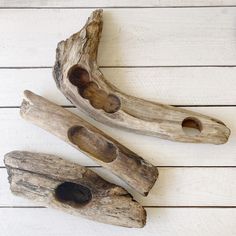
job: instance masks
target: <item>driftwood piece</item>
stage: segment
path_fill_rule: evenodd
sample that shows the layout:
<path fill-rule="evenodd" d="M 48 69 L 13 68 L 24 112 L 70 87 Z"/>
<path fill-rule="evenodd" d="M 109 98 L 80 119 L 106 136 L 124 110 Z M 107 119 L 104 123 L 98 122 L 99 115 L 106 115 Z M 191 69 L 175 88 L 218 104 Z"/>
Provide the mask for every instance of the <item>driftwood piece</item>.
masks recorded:
<path fill-rule="evenodd" d="M 15 194 L 41 203 L 77 216 L 82 216 L 88 219 L 104 223 L 128 227 L 144 227 L 146 220 L 146 210 L 138 203 L 137 203 L 127 191 L 121 187 L 110 183 L 103 179 L 94 172 L 84 167 L 52 155 L 19 151 L 14 151 L 5 155 L 4 161 L 8 172 L 11 191 Z"/>
<path fill-rule="evenodd" d="M 136 154 L 125 147 L 121 144 L 81 118 L 67 110 L 29 91 L 25 91 L 24 94 L 25 98 L 22 103 L 20 113 L 23 118 L 30 121 L 60 138 L 95 160 L 101 165 L 110 170 L 116 175 L 125 181 L 138 192 L 146 196 L 154 184 L 158 176 L 158 171 L 156 167 L 152 165 Z"/>
<path fill-rule="evenodd" d="M 100 122 L 111 126 L 125 129 L 133 132 L 156 136 L 161 138 L 175 141 L 199 143 L 206 143 L 221 144 L 226 143 L 231 132 L 224 123 L 216 119 L 194 112 L 179 108 L 145 100 L 128 95 L 124 93 L 107 81 L 97 65 L 97 52 L 102 30 L 102 10 L 96 10 L 91 15 L 84 26 L 80 31 L 64 41 L 62 41 L 58 44 L 56 54 L 56 62 L 53 71 L 54 78 L 58 88 L 75 106 L 95 119 Z M 193 129 L 198 132 L 185 132 L 188 128 Z"/>

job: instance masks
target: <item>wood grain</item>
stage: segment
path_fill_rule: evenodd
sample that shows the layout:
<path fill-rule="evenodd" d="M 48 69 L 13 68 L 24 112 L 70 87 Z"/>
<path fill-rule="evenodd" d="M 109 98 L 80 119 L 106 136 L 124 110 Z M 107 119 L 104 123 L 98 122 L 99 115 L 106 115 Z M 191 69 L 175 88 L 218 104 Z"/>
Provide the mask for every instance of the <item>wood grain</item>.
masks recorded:
<path fill-rule="evenodd" d="M 108 9 L 104 11 L 104 29 L 99 49 L 98 62 L 99 66 L 153 66 L 216 65 L 235 65 L 236 58 L 235 49 L 236 45 L 235 36 L 236 8 L 218 7 L 216 8 L 168 8 L 146 9 Z M 33 66 L 53 66 L 55 58 L 55 49 L 57 44 L 60 40 L 68 37 L 79 30 L 83 25 L 92 9 L 43 9 L 20 9 L 16 10 L 12 9 L 3 9 L 0 15 L 0 25 L 2 25 L 0 39 L 2 47 L 0 57 L 0 67 Z M 62 24 L 58 23 L 63 21 L 63 27 L 58 27 Z M 37 21 L 37 27 L 34 26 Z"/>

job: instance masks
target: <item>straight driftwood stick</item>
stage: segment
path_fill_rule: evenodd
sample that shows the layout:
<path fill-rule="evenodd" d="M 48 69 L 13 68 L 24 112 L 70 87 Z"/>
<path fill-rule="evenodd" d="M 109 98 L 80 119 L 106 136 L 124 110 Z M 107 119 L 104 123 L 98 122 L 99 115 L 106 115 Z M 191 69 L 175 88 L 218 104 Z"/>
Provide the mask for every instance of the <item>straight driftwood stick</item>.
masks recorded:
<path fill-rule="evenodd" d="M 146 196 L 154 184 L 158 176 L 158 171 L 156 167 L 147 162 L 142 158 L 122 145 L 118 142 L 84 120 L 71 112 L 51 102 L 44 98 L 26 90 L 24 93 L 25 98 L 22 103 L 20 113 L 23 118 L 37 125 L 55 135 L 95 160 L 101 165 L 112 171 L 116 175 L 125 181 L 138 192 Z"/>
<path fill-rule="evenodd" d="M 4 161 L 8 172 L 11 191 L 15 194 L 41 203 L 46 206 L 50 206 L 57 209 L 62 210 L 73 215 L 82 216 L 88 219 L 104 223 L 128 227 L 144 227 L 146 220 L 146 213 L 144 208 L 132 198 L 132 197 L 126 190 L 121 187 L 106 181 L 99 176 L 94 172 L 84 167 L 52 155 L 19 151 L 14 151 L 5 155 Z"/>
<path fill-rule="evenodd" d="M 96 10 L 91 15 L 82 29 L 66 40 L 59 43 L 57 47 L 56 60 L 53 72 L 54 78 L 58 88 L 75 106 L 95 119 L 107 125 L 125 129 L 133 132 L 156 136 L 161 138 L 175 141 L 199 143 L 206 143 L 221 144 L 226 143 L 231 132 L 224 123 L 216 119 L 194 112 L 179 108 L 145 100 L 128 95 L 121 91 L 110 83 L 104 76 L 97 65 L 97 54 L 99 42 L 102 31 L 102 10 Z M 194 129 L 196 132 L 188 132 L 188 129 Z"/>

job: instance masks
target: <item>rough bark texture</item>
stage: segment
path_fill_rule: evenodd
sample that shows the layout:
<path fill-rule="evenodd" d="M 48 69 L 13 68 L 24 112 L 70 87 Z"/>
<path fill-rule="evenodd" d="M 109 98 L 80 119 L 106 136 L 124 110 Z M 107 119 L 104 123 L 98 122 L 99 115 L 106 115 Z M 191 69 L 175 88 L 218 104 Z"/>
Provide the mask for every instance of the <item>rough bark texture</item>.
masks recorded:
<path fill-rule="evenodd" d="M 107 125 L 126 129 L 133 132 L 156 136 L 165 139 L 184 142 L 205 143 L 222 144 L 227 142 L 230 132 L 223 122 L 201 114 L 183 109 L 148 101 L 127 95 L 107 81 L 99 69 L 96 61 L 97 57 L 97 52 L 102 30 L 102 10 L 97 10 L 92 13 L 84 27 L 77 33 L 66 40 L 59 43 L 57 48 L 56 61 L 53 72 L 54 78 L 58 88 L 75 106 L 95 119 Z M 189 127 L 198 130 L 199 133 L 192 135 L 185 131 L 185 127 Z"/>
<path fill-rule="evenodd" d="M 116 175 L 125 181 L 138 192 L 146 196 L 153 186 L 158 176 L 158 171 L 156 167 L 147 162 L 142 158 L 128 149 L 118 142 L 84 120 L 76 115 L 65 109 L 33 93 L 29 91 L 24 91 L 25 98 L 23 101 L 20 112 L 23 118 L 30 121 L 60 138 L 73 146 L 95 160 L 101 165 L 112 171 Z"/>
<path fill-rule="evenodd" d="M 70 214 L 82 216 L 89 219 L 105 223 L 128 227 L 144 227 L 146 220 L 146 213 L 144 208 L 132 198 L 132 196 L 123 188 L 108 182 L 103 179 L 94 172 L 77 164 L 64 160 L 56 156 L 46 154 L 34 153 L 22 151 L 14 151 L 5 155 L 4 161 L 8 172 L 11 191 L 15 194 L 41 203 L 47 206 L 62 210 Z"/>

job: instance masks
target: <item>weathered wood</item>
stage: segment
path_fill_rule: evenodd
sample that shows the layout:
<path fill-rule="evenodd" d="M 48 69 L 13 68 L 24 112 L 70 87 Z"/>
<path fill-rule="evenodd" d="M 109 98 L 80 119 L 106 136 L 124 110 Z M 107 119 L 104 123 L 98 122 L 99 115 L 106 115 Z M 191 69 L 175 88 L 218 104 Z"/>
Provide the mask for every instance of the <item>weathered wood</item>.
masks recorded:
<path fill-rule="evenodd" d="M 65 141 L 95 160 L 101 165 L 112 171 L 112 172 L 125 181 L 138 192 L 146 196 L 154 184 L 158 176 L 158 171 L 156 167 L 147 162 L 142 158 L 103 132 L 76 115 L 65 109 L 29 91 L 25 91 L 24 94 L 25 98 L 23 101 L 20 112 L 23 118 L 30 121 L 35 124 L 48 131 Z"/>
<path fill-rule="evenodd" d="M 230 130 L 220 121 L 204 115 L 186 110 L 145 100 L 128 95 L 122 92 L 117 88 L 106 80 L 99 69 L 96 61 L 97 57 L 97 52 L 102 30 L 102 10 L 96 10 L 91 15 L 82 29 L 77 33 L 66 40 L 59 43 L 57 48 L 56 61 L 53 72 L 54 78 L 57 86 L 61 91 L 75 106 L 95 119 L 105 124 L 135 132 L 154 136 L 175 141 L 201 143 L 206 143 L 221 144 L 227 142 L 228 138 L 230 134 Z M 188 132 L 185 132 L 186 128 L 191 128 L 198 131 L 192 135 Z"/>
<path fill-rule="evenodd" d="M 86 218 L 100 222 L 128 227 L 144 227 L 146 220 L 146 213 L 143 207 L 133 199 L 131 195 L 126 190 L 121 187 L 106 181 L 99 176 L 94 172 L 79 165 L 62 159 L 56 156 L 46 154 L 21 151 L 14 151 L 5 155 L 4 161 L 8 172 L 11 191 L 15 194 L 41 203 L 47 206 L 59 209 L 74 215 L 80 215 Z"/>

